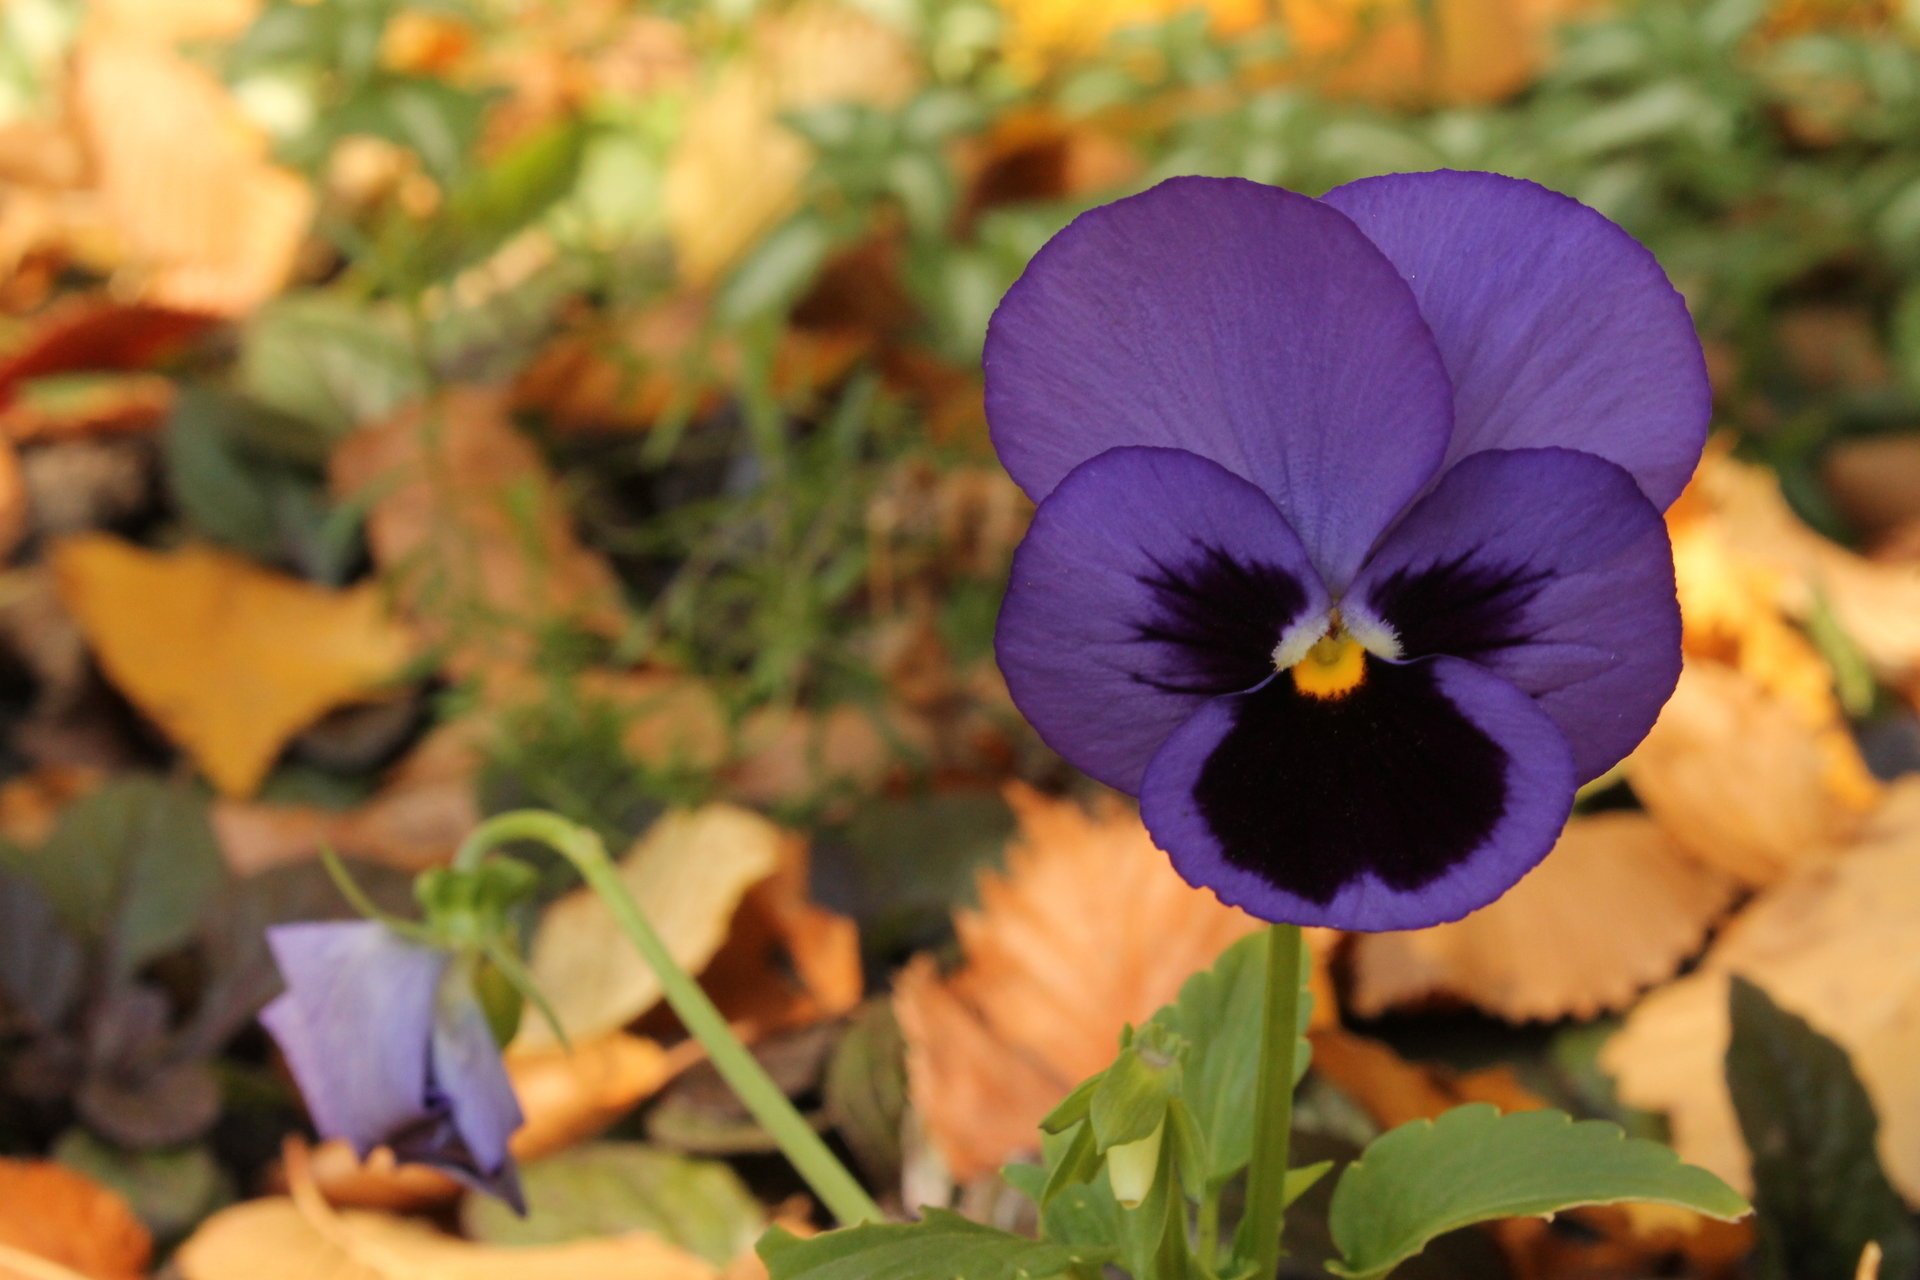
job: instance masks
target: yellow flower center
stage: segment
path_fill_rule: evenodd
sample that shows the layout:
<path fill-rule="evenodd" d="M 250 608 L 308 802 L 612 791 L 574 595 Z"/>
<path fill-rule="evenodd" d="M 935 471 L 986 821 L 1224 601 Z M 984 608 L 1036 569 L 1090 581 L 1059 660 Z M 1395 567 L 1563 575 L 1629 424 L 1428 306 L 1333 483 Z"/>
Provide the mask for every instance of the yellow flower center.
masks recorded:
<path fill-rule="evenodd" d="M 1299 692 L 1319 699 L 1338 699 L 1346 696 L 1363 683 L 1366 672 L 1366 651 L 1337 621 L 1334 628 L 1314 643 L 1305 656 L 1288 669 Z"/>

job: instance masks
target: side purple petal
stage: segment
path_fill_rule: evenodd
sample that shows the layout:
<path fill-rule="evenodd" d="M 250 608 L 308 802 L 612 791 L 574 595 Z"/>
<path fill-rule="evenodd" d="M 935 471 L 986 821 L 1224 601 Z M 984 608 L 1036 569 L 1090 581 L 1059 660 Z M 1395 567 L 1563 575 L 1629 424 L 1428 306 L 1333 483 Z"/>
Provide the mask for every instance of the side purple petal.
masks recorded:
<path fill-rule="evenodd" d="M 1524 693 L 1494 674 L 1461 659 L 1437 658 L 1405 664 L 1369 660 L 1365 680 L 1342 698 L 1318 698 L 1299 693 L 1285 672 L 1255 691 L 1209 700 L 1167 740 L 1148 768 L 1141 792 L 1141 815 L 1155 841 L 1186 880 L 1265 920 L 1366 931 L 1419 928 L 1460 918 L 1503 894 L 1550 851 L 1574 800 L 1571 754 L 1556 726 Z"/>
<path fill-rule="evenodd" d="M 984 356 L 987 410 L 996 449 L 1012 477 L 1037 501 L 1046 498 L 1075 467 L 1110 448 L 1135 445 L 1179 448 L 1212 460 L 1262 489 L 1281 510 L 1333 590 L 1344 585 L 1380 532 L 1427 483 L 1444 455 L 1451 428 L 1452 392 L 1439 352 L 1399 272 L 1345 216 L 1326 204 L 1281 189 L 1236 179 L 1180 178 L 1083 214 L 1043 247 L 1004 298 L 989 327 Z"/>
<path fill-rule="evenodd" d="M 451 958 L 447 954 L 410 944 L 376 921 L 287 924 L 267 930 L 268 943 L 288 989 L 262 1012 L 261 1020 L 279 1045 L 321 1135 L 346 1139 L 362 1157 L 418 1118 L 425 1105 L 437 991 Z"/>
<path fill-rule="evenodd" d="M 1213 461 L 1176 449 L 1120 447 L 1080 464 L 1043 501 L 1015 557 L 996 632 L 996 654 L 1014 701 L 1046 742 L 1078 768 L 1120 790 L 1136 792 L 1147 763 L 1166 736 L 1210 697 L 1253 687 L 1274 672 L 1272 652 L 1289 628 L 1325 613 L 1330 602 L 1298 539 L 1266 494 Z"/>
<path fill-rule="evenodd" d="M 1680 621 L 1669 538 L 1662 517 L 1620 466 L 1565 448 L 1481 452 L 1460 462 L 1392 531 L 1355 582 L 1345 608 L 1391 627 L 1408 657 L 1445 653 L 1483 665 L 1533 696 L 1571 742 L 1579 781 L 1595 778 L 1627 754 L 1645 736 L 1676 684 L 1681 664 Z"/>
<path fill-rule="evenodd" d="M 1346 213 L 1405 275 L 1440 346 L 1455 391 L 1455 420 L 1447 465 L 1485 449 L 1563 446 L 1599 455 L 1623 466 L 1662 510 L 1680 493 L 1700 457 L 1712 407 L 1703 354 L 1687 308 L 1652 254 L 1618 226 L 1586 205 L 1533 183 L 1492 173 L 1441 171 L 1372 177 L 1330 191 L 1323 200 Z"/>
<path fill-rule="evenodd" d="M 484 1013 L 468 984 L 449 982 L 443 990 L 440 1015 L 436 1021 L 432 1042 L 432 1079 L 435 1090 L 447 1100 L 460 1151 L 472 1167 L 461 1175 L 522 1213 L 526 1212 L 517 1169 L 509 1150 L 509 1140 L 525 1119 Z"/>

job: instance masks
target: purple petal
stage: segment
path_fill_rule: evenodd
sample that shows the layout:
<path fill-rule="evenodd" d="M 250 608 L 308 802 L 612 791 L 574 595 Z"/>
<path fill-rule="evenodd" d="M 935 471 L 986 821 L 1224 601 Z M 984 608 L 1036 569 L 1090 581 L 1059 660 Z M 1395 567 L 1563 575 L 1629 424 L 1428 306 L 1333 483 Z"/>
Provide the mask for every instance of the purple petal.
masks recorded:
<path fill-rule="evenodd" d="M 1156 842 L 1188 881 L 1263 919 L 1364 931 L 1418 928 L 1456 919 L 1500 896 L 1549 852 L 1571 807 L 1574 789 L 1569 747 L 1553 723 L 1521 690 L 1478 666 L 1451 657 L 1401 664 L 1370 659 L 1363 682 L 1340 698 L 1308 696 L 1283 671 L 1256 691 L 1210 700 L 1167 740 L 1149 766 L 1141 793 L 1142 816 Z"/>
<path fill-rule="evenodd" d="M 1336 590 L 1349 579 L 1377 536 L 1434 474 L 1449 437 L 1452 393 L 1437 349 L 1408 288 L 1390 262 L 1340 213 L 1314 200 L 1273 187 L 1232 179 L 1180 178 L 1083 214 L 1041 249 L 992 317 L 985 350 L 987 412 L 1001 461 L 1029 496 L 1041 501 L 1080 463 L 1118 445 L 1181 448 L 1219 463 L 1267 492 L 1299 536 L 1327 583 Z"/>
<path fill-rule="evenodd" d="M 1322 199 L 1348 214 L 1405 275 L 1440 346 L 1454 387 L 1454 428 L 1447 465 L 1485 449 L 1563 446 L 1599 455 L 1625 467 L 1658 508 L 1670 505 L 1691 475 L 1704 444 L 1712 400 L 1702 352 L 1686 306 L 1651 253 L 1615 224 L 1579 202 L 1535 184 L 1491 173 L 1440 171 L 1372 177 L 1335 189 Z"/>
<path fill-rule="evenodd" d="M 268 942 L 288 989 L 262 1012 L 261 1020 L 278 1043 L 321 1135 L 348 1140 L 362 1157 L 422 1116 L 429 1077 L 429 1050 L 438 989 L 451 957 L 407 942 L 377 922 L 357 921 L 284 925 L 267 930 Z"/>
<path fill-rule="evenodd" d="M 1108 451 L 1074 469 L 1041 505 L 1016 555 L 996 634 L 996 654 L 1015 702 L 1047 743 L 1082 771 L 1123 791 L 1135 792 L 1147 763 L 1166 736 L 1212 696 L 1251 688 L 1273 674 L 1273 650 L 1291 626 L 1324 614 L 1329 600 L 1292 529 L 1261 490 L 1201 456 L 1174 449 L 1125 448 Z"/>
<path fill-rule="evenodd" d="M 487 1020 L 469 983 L 449 981 L 445 986 L 432 1040 L 432 1078 L 435 1092 L 445 1099 L 459 1144 L 449 1144 L 441 1158 L 429 1161 L 457 1171 L 472 1184 L 503 1199 L 521 1213 L 526 1212 L 517 1172 L 507 1142 L 525 1119 Z"/>
<path fill-rule="evenodd" d="M 1643 738 L 1675 686 L 1680 668 L 1680 619 L 1669 540 L 1662 517 L 1620 467 L 1591 455 L 1559 448 L 1484 452 L 1461 461 L 1390 533 L 1348 593 L 1345 609 L 1391 627 L 1407 657 L 1448 654 L 1482 664 L 1531 695 L 1559 726 L 1573 748 L 1576 778 L 1583 783 L 1610 768 Z"/>

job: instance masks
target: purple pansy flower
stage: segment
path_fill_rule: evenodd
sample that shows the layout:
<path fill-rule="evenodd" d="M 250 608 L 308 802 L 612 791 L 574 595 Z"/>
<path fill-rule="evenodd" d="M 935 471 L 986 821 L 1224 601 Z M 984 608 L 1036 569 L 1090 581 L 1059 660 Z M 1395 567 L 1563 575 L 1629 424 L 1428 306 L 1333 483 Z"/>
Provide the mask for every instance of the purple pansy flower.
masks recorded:
<path fill-rule="evenodd" d="M 1643 737 L 1678 679 L 1680 625 L 1663 510 L 1681 491 L 1703 448 L 1711 396 L 1686 305 L 1646 249 L 1597 212 L 1534 184 L 1487 173 L 1433 172 L 1364 179 L 1316 199 L 1241 180 L 1180 178 L 1082 215 L 1042 249 L 996 311 L 986 342 L 987 409 L 999 457 L 1039 508 L 1014 561 L 996 653 L 1015 701 L 1048 743 L 1091 776 L 1139 797 L 1145 824 L 1185 878 L 1268 920 L 1368 930 L 1420 927 L 1457 918 L 1497 898 L 1550 851 L 1580 784 L 1603 773 Z"/>
<path fill-rule="evenodd" d="M 363 1158 L 377 1146 L 390 1147 L 398 1160 L 434 1166 L 525 1211 L 520 1182 L 507 1140 L 524 1120 L 488 1022 L 469 980 L 451 953 L 411 943 L 376 921 L 290 924 L 268 929 L 268 941 L 288 989 L 262 1012 L 261 1020 L 279 1044 L 321 1135 L 346 1139 Z"/>

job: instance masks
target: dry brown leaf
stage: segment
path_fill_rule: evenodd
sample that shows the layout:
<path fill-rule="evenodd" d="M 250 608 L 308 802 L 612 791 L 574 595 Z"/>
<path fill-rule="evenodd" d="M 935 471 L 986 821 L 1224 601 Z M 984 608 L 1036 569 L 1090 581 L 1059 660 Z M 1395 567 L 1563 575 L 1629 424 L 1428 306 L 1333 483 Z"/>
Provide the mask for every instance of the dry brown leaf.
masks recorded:
<path fill-rule="evenodd" d="M 27 488 L 16 448 L 0 433 L 0 561 L 8 558 L 25 537 L 30 525 L 30 514 Z"/>
<path fill-rule="evenodd" d="M 471 726 L 455 723 L 433 731 L 391 770 L 371 800 L 350 811 L 227 800 L 215 803 L 212 822 L 229 867 L 244 876 L 270 867 L 314 858 L 324 846 L 349 857 L 415 872 L 444 862 L 481 818 L 474 782 L 480 763 Z"/>
<path fill-rule="evenodd" d="M 1280 10 L 1295 52 L 1290 68 L 1329 94 L 1401 106 L 1493 102 L 1511 95 L 1529 84 L 1542 63 L 1547 46 L 1547 19 L 1522 0 L 1301 0 L 1280 0 Z"/>
<path fill-rule="evenodd" d="M 571 1050 L 511 1048 L 505 1061 L 526 1120 L 511 1142 L 516 1158 L 529 1161 L 566 1148 L 602 1132 L 664 1086 L 690 1059 L 641 1037 L 616 1033 L 573 1045 Z M 397 1210 L 420 1208 L 447 1201 L 460 1194 L 460 1185 L 436 1171 L 418 1166 L 399 1166 L 384 1148 L 362 1163 L 345 1143 L 330 1142 L 312 1152 L 314 1182 L 329 1201 L 338 1204 Z"/>
<path fill-rule="evenodd" d="M 59 594 L 112 682 L 190 756 L 223 794 L 242 797 L 256 789 L 289 739 L 327 711 L 371 691 L 395 675 L 412 654 L 411 636 L 387 617 L 379 591 L 371 586 L 335 592 L 261 569 L 240 557 L 196 545 L 171 553 L 149 552 L 104 534 L 64 541 L 52 554 Z"/>
<path fill-rule="evenodd" d="M 152 1250 L 150 1236 L 120 1196 L 55 1162 L 0 1159 L 0 1245 L 98 1280 L 136 1280 L 145 1274 Z M 0 1280 L 11 1280 L 15 1273 L 0 1260 Z"/>
<path fill-rule="evenodd" d="M 1503 898 L 1458 922 L 1420 931 L 1359 935 L 1351 944 L 1349 1006 L 1363 1018 L 1438 995 L 1454 996 L 1508 1020 L 1588 1018 L 1627 1006 L 1640 991 L 1671 976 L 1703 944 L 1710 929 L 1734 899 L 1733 879 L 1693 860 L 1653 821 L 1641 814 L 1609 813 L 1571 821 L 1550 856 Z"/>
<path fill-rule="evenodd" d="M 1821 470 L 1825 487 L 1847 519 L 1871 545 L 1920 518 L 1920 436 L 1907 434 L 1841 440 L 1828 449 Z"/>
<path fill-rule="evenodd" d="M 1814 730 L 1799 709 L 1741 672 L 1701 659 L 1688 659 L 1675 692 L 1651 732 L 1624 765 L 1635 794 L 1663 829 L 1693 856 L 1749 885 L 1769 884 L 1799 866 L 1830 857 L 1851 838 L 1879 792 L 1840 723 Z"/>
<path fill-rule="evenodd" d="M 668 232 L 684 280 L 699 288 L 712 283 L 770 228 L 792 209 L 811 160 L 810 148 L 779 118 L 785 112 L 837 102 L 854 102 L 885 108 L 903 104 L 921 78 L 911 49 L 900 32 L 851 6 L 827 0 L 807 0 L 790 8 L 763 16 L 755 25 L 747 53 L 722 68 L 713 84 L 691 104 L 665 175 L 664 201 Z"/>
<path fill-rule="evenodd" d="M 1727 928 L 1695 973 L 1647 998 L 1603 1052 L 1602 1064 L 1617 1078 L 1626 1103 L 1669 1113 L 1676 1148 L 1686 1160 L 1703 1165 L 1740 1186 L 1749 1185 L 1747 1157 L 1724 1081 L 1723 1061 L 1728 1037 L 1728 976 L 1738 972 L 1846 1048 L 1879 1113 L 1881 1154 L 1889 1174 L 1910 1201 L 1920 1201 L 1920 1081 L 1912 1067 L 1920 1052 L 1920 949 L 1913 945 L 1914 920 L 1920 919 L 1920 780 L 1894 786 L 1853 849 L 1836 859 L 1813 865 L 1767 890 Z"/>
<path fill-rule="evenodd" d="M 404 609 L 436 640 L 456 647 L 456 669 L 467 673 L 491 663 L 513 664 L 525 659 L 537 630 L 565 621 L 595 631 L 613 631 L 619 624 L 619 591 L 609 565 L 578 542 L 555 483 L 535 447 L 513 428 L 500 393 L 462 387 L 354 434 L 335 453 L 331 463 L 333 491 L 344 499 L 372 499 L 366 528 L 373 556 L 396 581 Z"/>
<path fill-rule="evenodd" d="M 373 1211 L 334 1211 L 314 1185 L 303 1152 L 289 1150 L 291 1196 L 256 1200 L 224 1210 L 206 1221 L 176 1254 L 175 1264 L 185 1280 L 461 1280 L 719 1280 L 717 1268 L 657 1238 L 639 1233 L 546 1246 L 506 1247 L 488 1246 L 448 1236 L 421 1222 Z"/>
<path fill-rule="evenodd" d="M 927 756 L 934 748 L 933 728 L 926 718 L 902 706 L 871 707 L 841 702 L 819 712 L 790 707 L 764 707 L 750 714 L 738 730 L 734 761 L 727 771 L 728 792 L 746 802 L 769 806 L 814 798 L 834 788 L 867 794 L 911 755 Z"/>
<path fill-rule="evenodd" d="M 734 336 L 721 333 L 703 350 L 704 302 L 688 297 L 669 300 L 619 321 L 565 334 L 541 350 L 517 378 L 513 391 L 514 405 L 546 414 L 557 426 L 579 432 L 646 428 L 675 409 L 700 415 L 716 411 L 743 374 L 742 346 Z M 848 332 L 806 332 L 788 329 L 779 336 L 768 375 L 770 393 L 783 401 L 822 388 L 843 376 L 870 345 L 866 336 Z"/>
<path fill-rule="evenodd" d="M 1883 563 L 1866 559 L 1824 538 L 1800 521 L 1786 502 L 1776 478 L 1762 468 L 1736 461 L 1718 449 L 1710 451 L 1692 485 L 1698 500 L 1723 527 L 1727 538 L 1746 560 L 1772 576 L 1775 605 L 1788 616 L 1803 623 L 1823 600 L 1884 681 L 1911 692 L 1920 690 L 1920 563 Z"/>
<path fill-rule="evenodd" d="M 1384 1043 L 1334 1027 L 1322 1027 L 1310 1033 L 1313 1049 L 1312 1068 L 1357 1103 L 1384 1130 L 1418 1119 L 1432 1118 L 1453 1107 L 1471 1102 L 1493 1103 L 1506 1112 L 1541 1109 L 1548 1105 L 1524 1086 L 1509 1067 L 1499 1066 L 1464 1074 L 1429 1064 L 1417 1064 L 1403 1058 Z"/>
<path fill-rule="evenodd" d="M 49 375 L 89 371 L 134 371 L 148 368 L 175 354 L 217 321 L 206 313 L 138 303 L 127 303 L 103 296 L 81 295 L 61 300 L 35 317 L 23 336 L 0 357 L 0 404 L 10 403 L 22 382 Z"/>
<path fill-rule="evenodd" d="M 125 270 L 143 297 L 170 305 L 227 314 L 245 313 L 279 291 L 291 275 L 315 205 L 305 180 L 268 160 L 269 139 L 245 119 L 223 87 L 210 74 L 158 43 L 104 33 L 88 36 L 77 54 L 73 93 L 78 127 L 96 164 L 101 201 L 128 248 Z"/>
<path fill-rule="evenodd" d="M 962 913 L 955 922 L 966 964 L 943 980 L 925 956 L 900 975 L 893 1002 L 905 1036 L 912 1102 L 954 1175 L 963 1180 L 991 1170 L 1035 1144 L 1037 1123 L 1077 1082 L 1111 1062 L 1122 1026 L 1142 1021 L 1174 998 L 1187 978 L 1208 966 L 1228 944 L 1259 927 L 1259 922 L 1182 881 L 1133 814 L 1112 803 L 1093 816 L 1073 804 L 1017 789 L 1009 795 L 1021 825 L 1004 873 L 981 876 L 979 909 Z M 1316 1017 L 1333 1017 L 1331 994 L 1317 981 Z"/>
<path fill-rule="evenodd" d="M 680 966 L 698 974 L 726 941 L 731 922 L 749 889 L 773 875 L 781 863 L 781 844 L 798 839 L 749 810 L 718 804 L 664 816 L 620 861 L 620 875 Z M 654 1006 L 662 996 L 659 980 L 634 950 L 600 898 L 584 887 L 552 903 L 543 914 L 529 948 L 529 969 L 570 1036 L 586 1040 L 624 1026 Z M 543 1019 L 527 1019 L 515 1044 L 524 1049 L 549 1048 L 555 1041 Z"/>

